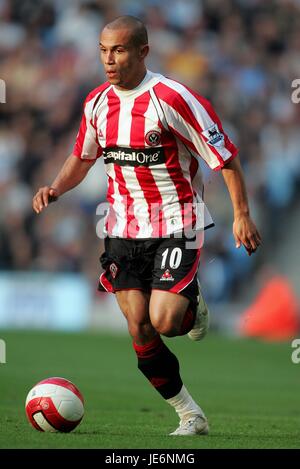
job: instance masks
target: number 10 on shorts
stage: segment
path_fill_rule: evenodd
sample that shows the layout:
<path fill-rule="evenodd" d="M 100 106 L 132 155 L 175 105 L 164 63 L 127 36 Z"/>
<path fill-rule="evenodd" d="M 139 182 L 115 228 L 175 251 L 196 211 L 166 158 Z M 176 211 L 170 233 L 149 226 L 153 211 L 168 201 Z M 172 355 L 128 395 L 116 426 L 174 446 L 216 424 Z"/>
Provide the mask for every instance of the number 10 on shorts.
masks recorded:
<path fill-rule="evenodd" d="M 178 247 L 174 247 L 176 248 L 167 248 L 162 254 L 161 270 L 166 268 L 167 260 L 169 265 L 167 266 L 173 269 L 177 269 L 180 265 L 182 258 L 182 249 Z M 170 255 L 169 254 L 169 250 L 170 252 L 171 250 Z M 169 261 L 168 259 L 169 256 Z"/>

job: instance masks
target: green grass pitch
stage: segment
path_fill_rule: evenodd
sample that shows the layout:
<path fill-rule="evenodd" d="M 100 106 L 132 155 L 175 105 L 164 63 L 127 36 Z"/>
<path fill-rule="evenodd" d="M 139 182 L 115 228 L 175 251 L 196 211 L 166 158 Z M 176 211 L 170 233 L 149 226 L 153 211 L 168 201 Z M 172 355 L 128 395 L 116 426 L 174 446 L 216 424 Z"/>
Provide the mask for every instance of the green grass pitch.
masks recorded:
<path fill-rule="evenodd" d="M 166 340 L 169 347 L 180 358 L 182 375 L 185 385 L 207 414 L 211 430 L 209 436 L 171 437 L 167 434 L 176 428 L 178 421 L 174 410 L 164 402 L 137 369 L 135 356 L 129 337 L 94 333 L 68 334 L 20 331 L 16 332 L 1 332 L 1 338 L 5 340 L 7 349 L 7 364 L 0 364 L 0 413 L 1 417 L 0 448 L 100 448 L 113 449 L 150 448 L 154 449 L 217 448 L 300 448 L 300 366 L 291 362 L 291 343 L 271 344 L 245 340 L 225 338 L 211 333 L 203 342 L 195 343 L 184 337 Z M 73 381 L 83 393 L 85 400 L 85 416 L 80 425 L 70 434 L 54 434 L 38 432 L 29 426 L 24 411 L 24 402 L 29 389 L 37 382 L 50 376 L 61 376 Z"/>

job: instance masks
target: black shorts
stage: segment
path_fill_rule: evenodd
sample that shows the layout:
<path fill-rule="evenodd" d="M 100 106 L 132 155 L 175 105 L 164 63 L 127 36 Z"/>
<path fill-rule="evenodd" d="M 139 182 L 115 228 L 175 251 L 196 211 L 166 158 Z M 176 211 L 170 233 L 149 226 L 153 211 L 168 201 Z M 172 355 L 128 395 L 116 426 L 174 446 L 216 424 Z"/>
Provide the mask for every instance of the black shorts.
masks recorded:
<path fill-rule="evenodd" d="M 128 290 L 133 289 L 142 290 L 150 293 L 152 289 L 156 289 L 180 294 L 188 298 L 192 304 L 196 304 L 198 291 L 197 282 L 197 273 L 200 256 L 200 249 L 186 249 L 186 239 L 168 238 L 137 240 L 114 238 L 105 238 L 105 250 L 100 259 L 101 264 L 104 270 L 99 279 L 99 290 L 114 293 L 119 290 Z"/>

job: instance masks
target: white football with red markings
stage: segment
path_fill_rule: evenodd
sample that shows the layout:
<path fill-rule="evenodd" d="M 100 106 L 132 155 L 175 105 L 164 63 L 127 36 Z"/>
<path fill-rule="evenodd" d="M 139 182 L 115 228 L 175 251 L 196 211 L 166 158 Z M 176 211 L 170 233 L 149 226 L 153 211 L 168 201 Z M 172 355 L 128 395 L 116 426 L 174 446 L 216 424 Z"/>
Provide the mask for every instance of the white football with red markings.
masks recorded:
<path fill-rule="evenodd" d="M 29 391 L 26 399 L 25 408 L 27 417 L 31 425 L 37 430 L 47 432 L 71 432 L 81 421 L 84 414 L 84 400 L 82 395 L 78 388 L 70 381 L 64 378 L 56 377 L 52 377 L 39 382 Z"/>

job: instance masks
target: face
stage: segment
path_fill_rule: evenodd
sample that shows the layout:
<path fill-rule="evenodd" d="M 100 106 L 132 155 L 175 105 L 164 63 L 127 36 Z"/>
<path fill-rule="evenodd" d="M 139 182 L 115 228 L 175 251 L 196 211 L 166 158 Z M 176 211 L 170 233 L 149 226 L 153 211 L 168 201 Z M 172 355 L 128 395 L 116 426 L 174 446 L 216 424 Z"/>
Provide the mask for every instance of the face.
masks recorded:
<path fill-rule="evenodd" d="M 148 46 L 136 46 L 131 43 L 131 31 L 128 29 L 120 29 L 116 30 L 104 28 L 100 37 L 100 55 L 106 74 L 108 81 L 120 89 L 133 89 L 141 82 L 145 74 L 145 67 L 144 60 L 148 52 Z"/>

